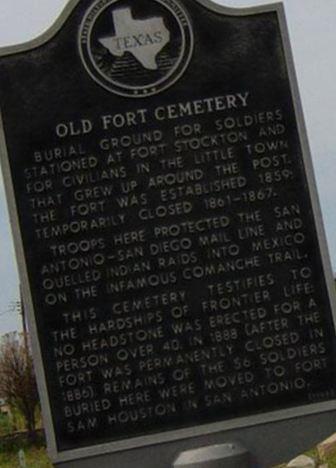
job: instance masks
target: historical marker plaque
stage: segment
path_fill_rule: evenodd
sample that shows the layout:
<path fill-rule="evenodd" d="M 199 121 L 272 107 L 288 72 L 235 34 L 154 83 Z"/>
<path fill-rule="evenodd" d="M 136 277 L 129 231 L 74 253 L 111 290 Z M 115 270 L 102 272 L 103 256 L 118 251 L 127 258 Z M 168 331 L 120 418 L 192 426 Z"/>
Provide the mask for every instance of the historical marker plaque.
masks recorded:
<path fill-rule="evenodd" d="M 331 279 L 281 6 L 269 6 L 248 10 L 230 10 L 201 1 L 149 0 L 79 0 L 71 2 L 62 20 L 46 36 L 26 46 L 3 50 L 0 62 L 0 102 L 3 119 L 3 164 L 25 291 L 30 300 L 38 372 L 52 450 L 58 461 L 100 451 L 102 444 L 110 451 L 334 408 L 336 384 L 335 339 L 331 299 Z"/>

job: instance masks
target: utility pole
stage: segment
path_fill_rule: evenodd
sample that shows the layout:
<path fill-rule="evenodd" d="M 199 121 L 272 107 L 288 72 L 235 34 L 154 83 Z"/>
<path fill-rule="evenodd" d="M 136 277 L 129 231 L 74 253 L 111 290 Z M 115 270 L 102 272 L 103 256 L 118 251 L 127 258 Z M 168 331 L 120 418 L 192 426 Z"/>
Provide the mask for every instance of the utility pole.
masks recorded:
<path fill-rule="evenodd" d="M 22 320 L 22 324 L 24 340 L 24 344 L 27 352 L 29 348 L 28 343 L 28 334 L 26 318 L 25 309 L 23 298 L 22 289 L 21 284 L 20 287 L 20 303 L 19 301 L 20 307 L 20 312 Z"/>

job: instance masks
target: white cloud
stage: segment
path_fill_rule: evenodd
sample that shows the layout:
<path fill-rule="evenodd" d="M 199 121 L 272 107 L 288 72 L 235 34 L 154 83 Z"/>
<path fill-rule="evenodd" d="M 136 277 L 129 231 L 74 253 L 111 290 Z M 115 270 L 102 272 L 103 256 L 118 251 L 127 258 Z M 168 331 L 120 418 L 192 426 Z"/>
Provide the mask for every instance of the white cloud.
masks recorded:
<path fill-rule="evenodd" d="M 64 0 L 1 0 L 0 5 L 0 42 L 1 46 L 14 44 L 27 41 L 37 36 L 43 32 L 53 23 L 64 7 L 68 2 Z"/>

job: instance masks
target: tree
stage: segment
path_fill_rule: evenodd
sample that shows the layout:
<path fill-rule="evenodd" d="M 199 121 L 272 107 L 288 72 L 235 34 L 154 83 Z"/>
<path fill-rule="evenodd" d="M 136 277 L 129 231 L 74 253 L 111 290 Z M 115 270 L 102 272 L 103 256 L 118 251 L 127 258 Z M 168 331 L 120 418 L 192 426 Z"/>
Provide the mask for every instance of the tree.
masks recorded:
<path fill-rule="evenodd" d="M 36 410 L 39 404 L 39 399 L 33 364 L 32 356 L 24 334 L 11 333 L 3 336 L 0 341 L 0 393 L 1 397 L 5 398 L 10 406 L 17 408 L 22 414 L 25 420 L 28 433 L 30 438 L 34 438 L 36 425 Z"/>

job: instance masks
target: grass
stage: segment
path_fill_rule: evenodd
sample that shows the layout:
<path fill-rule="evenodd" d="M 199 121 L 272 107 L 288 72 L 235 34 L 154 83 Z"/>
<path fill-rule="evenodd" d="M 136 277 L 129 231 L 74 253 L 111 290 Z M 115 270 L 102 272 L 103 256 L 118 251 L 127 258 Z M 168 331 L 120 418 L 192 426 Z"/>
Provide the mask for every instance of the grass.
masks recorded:
<path fill-rule="evenodd" d="M 317 466 L 325 464 L 327 464 L 328 468 L 336 468 L 336 455 L 334 455 L 330 458 L 328 458 L 325 460 L 320 460 L 318 454 L 317 449 L 313 449 L 309 451 L 304 454 L 313 459 L 317 462 L 318 462 Z M 282 464 L 275 467 L 272 468 L 286 468 L 287 464 Z"/>
<path fill-rule="evenodd" d="M 25 450 L 27 468 L 52 468 L 52 465 L 49 460 L 45 449 L 32 447 L 32 448 Z M 0 453 L 0 468 L 20 468 L 18 453 L 14 452 L 6 452 L 4 453 Z"/>
<path fill-rule="evenodd" d="M 44 447 L 32 447 L 25 449 L 25 454 L 26 458 L 27 468 L 52 468 L 52 465 L 47 455 L 46 451 Z M 5 452 L 0 452 L 0 468 L 20 468 L 18 453 L 15 451 L 9 451 Z M 318 459 L 318 454 L 316 448 L 306 453 L 306 455 L 314 459 L 320 463 L 327 463 L 329 468 L 336 468 L 336 454 L 331 458 L 322 461 Z M 287 464 L 283 464 L 273 468 L 285 468 Z"/>

